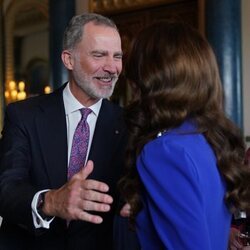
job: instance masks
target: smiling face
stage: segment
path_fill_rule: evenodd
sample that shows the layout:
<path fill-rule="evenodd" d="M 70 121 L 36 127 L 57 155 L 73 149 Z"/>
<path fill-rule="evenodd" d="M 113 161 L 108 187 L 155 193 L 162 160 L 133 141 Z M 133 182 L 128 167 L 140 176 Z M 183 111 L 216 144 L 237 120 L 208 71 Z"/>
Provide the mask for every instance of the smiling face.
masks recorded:
<path fill-rule="evenodd" d="M 101 98 L 107 98 L 111 96 L 114 90 L 115 84 L 122 69 L 122 59 L 121 40 L 119 34 L 116 29 L 102 25 L 96 25 L 92 22 L 85 24 L 82 39 L 72 51 L 65 50 L 62 54 L 62 58 L 65 65 L 70 71 L 70 88 L 73 95 L 85 106 L 90 106 Z"/>

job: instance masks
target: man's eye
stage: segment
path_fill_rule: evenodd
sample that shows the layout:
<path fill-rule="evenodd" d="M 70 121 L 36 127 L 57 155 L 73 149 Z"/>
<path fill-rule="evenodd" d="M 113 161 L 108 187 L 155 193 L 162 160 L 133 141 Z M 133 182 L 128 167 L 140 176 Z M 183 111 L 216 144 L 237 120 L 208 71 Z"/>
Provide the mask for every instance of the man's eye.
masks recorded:
<path fill-rule="evenodd" d="M 94 54 L 93 56 L 97 58 L 99 58 L 103 56 L 102 54 Z"/>
<path fill-rule="evenodd" d="M 122 59 L 122 55 L 118 55 L 114 57 L 117 59 Z"/>

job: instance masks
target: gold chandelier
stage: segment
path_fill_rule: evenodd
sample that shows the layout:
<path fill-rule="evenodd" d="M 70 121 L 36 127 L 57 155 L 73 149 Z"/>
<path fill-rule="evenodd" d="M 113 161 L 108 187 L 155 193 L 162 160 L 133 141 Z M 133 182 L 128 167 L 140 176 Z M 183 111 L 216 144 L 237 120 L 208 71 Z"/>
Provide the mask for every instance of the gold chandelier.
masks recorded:
<path fill-rule="evenodd" d="M 5 91 L 5 96 L 6 102 L 7 104 L 18 100 L 22 100 L 26 99 L 27 95 L 25 89 L 25 83 L 24 81 L 20 81 L 17 83 L 13 80 L 8 83 L 7 88 Z"/>
<path fill-rule="evenodd" d="M 7 85 L 7 87 L 4 94 L 5 94 L 6 105 L 7 104 L 17 101 L 26 99 L 27 98 L 27 94 L 25 90 L 25 82 L 23 81 L 19 81 L 17 84 L 15 80 L 11 80 Z M 49 86 L 45 86 L 44 89 L 44 94 L 47 94 L 51 93 L 51 87 Z"/>

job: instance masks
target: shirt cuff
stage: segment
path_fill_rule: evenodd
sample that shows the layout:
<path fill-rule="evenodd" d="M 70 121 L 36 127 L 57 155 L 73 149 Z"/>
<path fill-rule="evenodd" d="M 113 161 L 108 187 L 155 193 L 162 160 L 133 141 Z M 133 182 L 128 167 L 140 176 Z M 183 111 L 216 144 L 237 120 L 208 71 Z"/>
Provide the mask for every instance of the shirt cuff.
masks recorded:
<path fill-rule="evenodd" d="M 54 217 L 50 218 L 49 220 L 43 219 L 39 213 L 38 214 L 37 207 L 40 194 L 44 193 L 50 190 L 48 189 L 45 190 L 42 190 L 36 193 L 33 198 L 31 205 L 32 211 L 33 225 L 34 223 L 35 228 L 44 228 L 48 229 L 50 228 L 50 224 L 54 219 Z"/>

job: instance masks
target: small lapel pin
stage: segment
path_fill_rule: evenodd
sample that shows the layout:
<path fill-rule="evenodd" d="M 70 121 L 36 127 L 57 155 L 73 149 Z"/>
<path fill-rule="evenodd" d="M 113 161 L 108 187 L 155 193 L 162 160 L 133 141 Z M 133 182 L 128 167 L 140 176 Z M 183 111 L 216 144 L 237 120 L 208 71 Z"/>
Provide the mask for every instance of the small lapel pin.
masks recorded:
<path fill-rule="evenodd" d="M 160 137 L 165 133 L 166 133 L 167 130 L 162 130 L 164 131 L 159 131 L 157 134 L 157 138 Z"/>
<path fill-rule="evenodd" d="M 161 137 L 162 136 L 162 132 L 158 132 L 157 137 Z"/>

